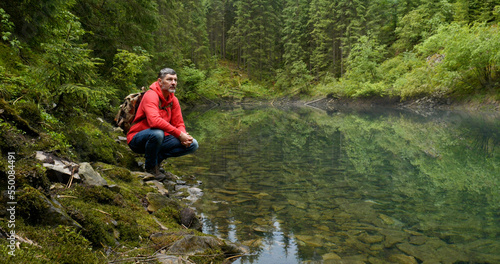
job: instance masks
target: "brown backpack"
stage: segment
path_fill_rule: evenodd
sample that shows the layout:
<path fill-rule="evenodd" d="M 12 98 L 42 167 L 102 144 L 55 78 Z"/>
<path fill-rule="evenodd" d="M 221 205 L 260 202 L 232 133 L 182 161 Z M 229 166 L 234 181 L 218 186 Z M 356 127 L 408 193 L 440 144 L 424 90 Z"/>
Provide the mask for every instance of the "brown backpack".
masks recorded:
<path fill-rule="evenodd" d="M 141 87 L 141 92 L 137 93 L 132 93 L 125 97 L 124 102 L 120 105 L 119 110 L 114 120 L 118 127 L 122 128 L 126 135 L 130 129 L 134 124 L 133 121 L 136 115 L 137 110 L 144 95 L 147 89 L 145 87 Z"/>
<path fill-rule="evenodd" d="M 138 109 L 144 95 L 148 89 L 142 86 L 141 92 L 129 94 L 129 95 L 125 97 L 124 102 L 120 105 L 119 110 L 114 120 L 118 127 L 122 128 L 125 134 L 127 134 L 131 127 L 138 122 L 133 122 L 135 118 Z M 162 107 L 160 99 L 159 105 L 159 109 L 165 110 L 173 105 L 171 103 L 165 107 Z"/>

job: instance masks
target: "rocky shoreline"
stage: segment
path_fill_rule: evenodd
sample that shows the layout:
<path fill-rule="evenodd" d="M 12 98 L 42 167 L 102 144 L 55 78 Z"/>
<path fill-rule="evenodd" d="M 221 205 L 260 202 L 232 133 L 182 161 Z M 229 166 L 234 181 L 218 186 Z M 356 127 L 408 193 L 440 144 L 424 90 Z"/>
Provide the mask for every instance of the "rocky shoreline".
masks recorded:
<path fill-rule="evenodd" d="M 213 236 L 202 234 L 202 222 L 190 205 L 202 196 L 203 192 L 199 187 L 201 182 L 192 177 L 180 177 L 167 171 L 166 178 L 158 180 L 151 174 L 140 171 L 130 171 L 124 168 L 102 163 L 76 163 L 62 159 L 50 153 L 37 151 L 35 156 L 38 161 L 42 163 L 50 183 L 50 189 L 48 193 L 29 187 L 18 192 L 18 202 L 22 217 L 26 224 L 45 229 L 60 226 L 70 226 L 78 233 L 82 234 L 95 244 L 99 241 L 106 255 L 105 262 L 112 263 L 149 262 L 162 263 L 202 263 L 209 262 L 220 263 L 226 259 L 248 253 L 247 248 Z M 19 254 L 32 247 L 43 249 L 42 241 L 31 237 L 25 232 L 20 231 L 12 239 L 16 241 L 15 245 Z M 150 254 L 129 254 L 133 249 L 129 244 L 135 240 L 137 247 Z M 125 221 L 123 219 L 128 212 L 120 212 L 124 206 L 133 208 L 135 215 Z M 5 227 L 0 226 L 0 239 L 7 239 L 11 236 Z M 8 198 L 6 190 L 0 195 L 4 207 Z M 15 257 L 10 257 L 11 263 L 21 263 L 25 261 Z M 93 238 L 94 235 L 103 236 L 110 238 Z M 141 218 L 148 219 L 147 223 L 141 222 Z M 5 208 L 0 208 L 4 218 Z M 70 263 L 81 263 L 73 259 Z"/>

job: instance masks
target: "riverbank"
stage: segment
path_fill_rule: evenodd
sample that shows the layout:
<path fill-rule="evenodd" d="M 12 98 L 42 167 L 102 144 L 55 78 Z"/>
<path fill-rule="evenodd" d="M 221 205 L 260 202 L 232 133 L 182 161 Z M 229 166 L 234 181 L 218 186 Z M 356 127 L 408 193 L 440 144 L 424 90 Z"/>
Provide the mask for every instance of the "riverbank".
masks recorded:
<path fill-rule="evenodd" d="M 101 118 L 90 114 L 74 116 L 63 122 L 34 115 L 19 115 L 5 107 L 2 117 L 6 122 L 1 128 L 1 141 L 2 153 L 7 149 L 14 159 L 5 158 L 1 162 L 3 167 L 8 167 L 10 159 L 14 164 L 16 195 L 15 229 L 9 225 L 10 215 L 7 206 L 9 200 L 8 191 L 3 191 L 0 214 L 0 252 L 7 257 L 11 251 L 16 255 L 8 258 L 13 263 L 45 263 L 49 261 L 79 263 L 119 263 L 135 261 L 162 261 L 174 257 L 188 263 L 222 262 L 244 252 L 244 248 L 201 233 L 199 225 L 191 225 L 197 218 L 195 212 L 189 210 L 189 204 L 203 191 L 197 180 L 174 167 L 169 167 L 170 177 L 162 181 L 155 181 L 151 176 L 141 172 L 137 163 L 141 158 L 132 153 L 123 141 L 123 133 Z M 221 102 L 214 107 L 241 105 L 247 107 L 270 105 L 277 107 L 307 106 L 332 112 L 350 108 L 370 111 L 375 107 L 392 107 L 403 108 L 425 115 L 439 109 L 466 109 L 470 111 L 487 111 L 499 113 L 498 102 L 481 103 L 423 98 L 404 102 L 394 99 L 373 98 L 357 100 L 327 97 L 314 99 L 286 98 L 263 101 L 249 99 Z M 85 166 L 95 178 L 89 180 L 84 176 L 75 179 L 75 173 L 85 175 L 78 170 Z M 210 247 L 184 251 L 196 241 Z M 7 186 L 7 171 L 3 171 L 0 180 L 1 186 Z M 60 165 L 65 177 L 46 164 Z M 43 152 L 50 159 L 42 160 L 37 158 L 37 151 Z M 39 125 L 40 120 L 51 126 L 49 130 Z M 185 162 L 191 162 L 187 156 Z"/>
<path fill-rule="evenodd" d="M 202 222 L 190 205 L 204 194 L 198 186 L 202 183 L 190 176 L 178 176 L 167 171 L 165 179 L 155 179 L 153 175 L 140 171 L 131 171 L 125 168 L 100 162 L 86 163 L 77 163 L 59 158 L 51 153 L 36 151 L 35 160 L 43 166 L 49 190 L 38 189 L 28 185 L 19 188 L 15 194 L 15 206 L 9 205 L 9 196 L 6 191 L 1 195 L 0 252 L 9 263 L 196 263 L 222 263 L 225 259 L 246 253 L 245 248 L 216 237 L 201 233 Z M 6 214 L 12 206 L 16 212 L 12 216 Z"/>
<path fill-rule="evenodd" d="M 2 189 L 0 196 L 0 254 L 7 263 L 122 263 L 140 262 L 169 263 L 221 263 L 245 252 L 244 248 L 219 238 L 202 233 L 200 219 L 190 206 L 202 193 L 199 181 L 173 168 L 168 168 L 167 178 L 159 181 L 149 174 L 142 172 L 139 163 L 144 158 L 133 153 L 126 144 L 123 132 L 99 116 L 89 113 L 66 116 L 49 115 L 38 111 L 27 112 L 28 104 L 19 104 L 13 107 L 5 103 L 0 106 L 0 116 L 3 121 L 0 127 L 0 146 L 3 156 L 0 162 L 0 185 Z"/>
<path fill-rule="evenodd" d="M 468 98 L 464 99 L 452 98 L 442 98 L 429 96 L 403 100 L 398 97 L 375 97 L 353 98 L 341 98 L 328 96 L 326 97 L 307 98 L 293 97 L 284 97 L 276 99 L 267 100 L 263 100 L 248 98 L 241 100 L 209 102 L 214 107 L 230 107 L 240 105 L 248 107 L 252 106 L 269 105 L 282 108 L 307 106 L 330 112 L 344 109 L 349 111 L 358 110 L 362 111 L 377 108 L 390 108 L 403 109 L 426 116 L 431 114 L 436 111 L 448 111 L 481 112 L 496 115 L 500 115 L 500 102 L 490 98 Z"/>

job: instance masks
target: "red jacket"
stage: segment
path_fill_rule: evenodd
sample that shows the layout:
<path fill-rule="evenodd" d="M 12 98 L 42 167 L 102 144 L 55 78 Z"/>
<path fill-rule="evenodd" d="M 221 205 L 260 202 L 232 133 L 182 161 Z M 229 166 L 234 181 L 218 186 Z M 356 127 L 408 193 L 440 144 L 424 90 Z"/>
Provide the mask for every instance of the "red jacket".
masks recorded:
<path fill-rule="evenodd" d="M 165 136 L 172 135 L 178 138 L 182 132 L 186 133 L 186 131 L 179 102 L 173 93 L 169 93 L 168 99 L 164 97 L 158 82 L 154 82 L 150 87 L 150 89 L 144 95 L 137 111 L 134 121 L 136 124 L 132 126 L 127 134 L 127 141 L 129 144 L 136 133 L 149 128 L 155 128 L 163 130 L 165 132 Z M 161 107 L 167 109 L 160 109 L 159 105 L 161 99 Z"/>

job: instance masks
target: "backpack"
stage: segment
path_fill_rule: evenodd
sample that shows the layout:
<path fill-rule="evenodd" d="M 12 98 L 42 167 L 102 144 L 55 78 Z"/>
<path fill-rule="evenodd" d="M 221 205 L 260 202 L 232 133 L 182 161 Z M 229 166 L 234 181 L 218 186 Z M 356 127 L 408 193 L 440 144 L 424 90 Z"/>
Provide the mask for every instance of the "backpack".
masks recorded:
<path fill-rule="evenodd" d="M 118 126 L 123 130 L 126 135 L 131 127 L 138 122 L 133 122 L 134 120 L 141 101 L 143 97 L 147 90 L 145 87 L 141 87 L 141 92 L 135 93 L 130 94 L 124 98 L 124 102 L 120 106 L 117 114 L 114 120 Z M 161 105 L 161 99 L 159 102 L 159 110 L 165 110 L 168 108 L 172 107 L 172 102 L 165 107 Z"/>
<path fill-rule="evenodd" d="M 130 129 L 135 123 L 132 122 L 135 118 L 137 110 L 144 95 L 147 89 L 145 87 L 141 87 L 141 92 L 129 94 L 124 98 L 124 102 L 120 106 L 118 112 L 114 120 L 118 127 L 122 128 L 122 129 L 126 135 Z"/>

